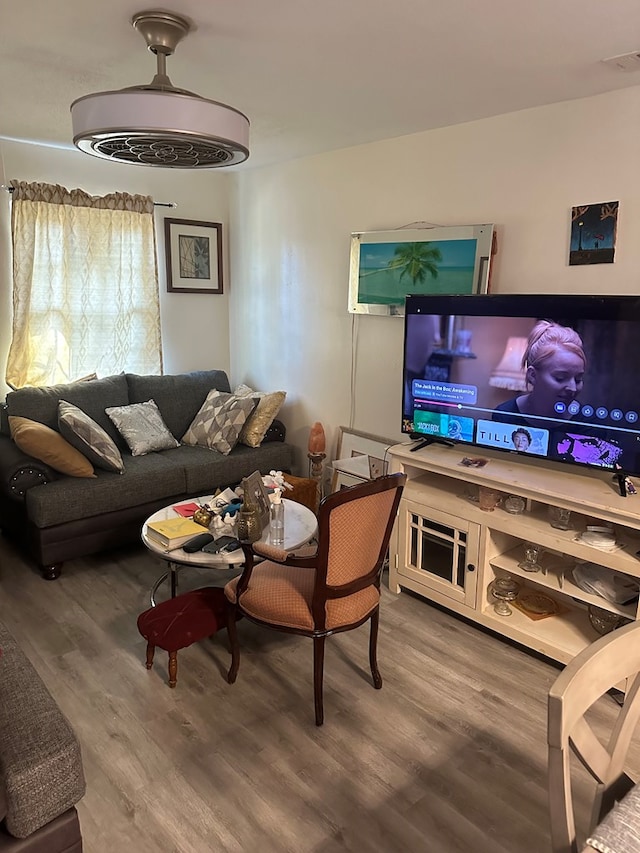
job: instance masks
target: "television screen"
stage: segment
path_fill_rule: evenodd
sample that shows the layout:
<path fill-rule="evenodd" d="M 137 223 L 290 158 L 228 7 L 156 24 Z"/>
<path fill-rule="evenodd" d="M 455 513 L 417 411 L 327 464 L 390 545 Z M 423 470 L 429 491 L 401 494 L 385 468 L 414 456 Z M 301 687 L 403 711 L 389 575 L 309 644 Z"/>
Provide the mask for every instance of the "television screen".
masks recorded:
<path fill-rule="evenodd" d="M 640 474 L 640 298 L 629 296 L 539 296 L 515 295 L 407 296 L 405 309 L 402 431 L 427 439 L 461 442 L 563 462 Z"/>

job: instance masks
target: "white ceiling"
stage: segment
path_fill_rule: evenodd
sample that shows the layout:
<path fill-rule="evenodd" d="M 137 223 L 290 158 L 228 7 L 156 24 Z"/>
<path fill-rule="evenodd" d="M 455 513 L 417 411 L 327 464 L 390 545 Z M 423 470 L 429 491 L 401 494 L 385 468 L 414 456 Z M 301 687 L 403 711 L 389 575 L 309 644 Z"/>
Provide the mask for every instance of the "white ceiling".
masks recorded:
<path fill-rule="evenodd" d="M 640 49 L 640 6 L 637 0 L 361 0 L 172 0 L 166 7 L 141 0 L 0 0 L 0 136 L 69 145 L 71 137 L 70 103 L 81 95 L 151 82 L 156 60 L 129 22 L 134 13 L 157 7 L 189 17 L 195 27 L 166 63 L 172 84 L 229 104 L 246 113 L 251 121 L 251 158 L 236 170 L 252 167 L 640 84 L 640 69 L 622 73 L 603 64 L 601 59 Z"/>

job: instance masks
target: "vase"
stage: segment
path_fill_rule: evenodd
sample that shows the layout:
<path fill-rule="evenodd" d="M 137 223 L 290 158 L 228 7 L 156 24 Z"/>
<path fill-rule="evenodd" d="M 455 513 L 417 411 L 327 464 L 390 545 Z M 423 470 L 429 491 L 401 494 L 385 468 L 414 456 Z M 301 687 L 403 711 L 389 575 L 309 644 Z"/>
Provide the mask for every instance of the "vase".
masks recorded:
<path fill-rule="evenodd" d="M 237 530 L 237 537 L 240 542 L 247 544 L 253 543 L 262 537 L 262 525 L 259 510 L 257 505 L 252 499 L 249 488 L 247 488 L 246 481 L 243 480 L 243 502 L 242 507 L 238 513 Z"/>

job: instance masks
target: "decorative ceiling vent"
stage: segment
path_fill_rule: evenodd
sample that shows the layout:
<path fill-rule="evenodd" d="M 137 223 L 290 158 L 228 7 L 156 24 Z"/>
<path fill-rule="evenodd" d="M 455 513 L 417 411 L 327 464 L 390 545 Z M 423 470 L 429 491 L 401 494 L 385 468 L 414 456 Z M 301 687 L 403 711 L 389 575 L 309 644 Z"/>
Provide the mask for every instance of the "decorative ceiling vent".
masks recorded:
<path fill-rule="evenodd" d="M 640 70 L 640 51 L 636 51 L 629 53 L 615 56 L 602 60 L 603 63 L 618 70 L 628 72 Z"/>
<path fill-rule="evenodd" d="M 173 86 L 166 72 L 166 59 L 191 29 L 186 19 L 170 12 L 146 11 L 133 16 L 131 23 L 144 38 L 150 51 L 157 56 L 157 72 L 150 84 L 88 95 L 78 99 L 71 105 L 74 144 L 81 150 L 94 156 L 118 162 L 169 168 L 210 168 L 228 166 L 243 162 L 249 155 L 249 121 L 246 116 L 234 108 Z"/>

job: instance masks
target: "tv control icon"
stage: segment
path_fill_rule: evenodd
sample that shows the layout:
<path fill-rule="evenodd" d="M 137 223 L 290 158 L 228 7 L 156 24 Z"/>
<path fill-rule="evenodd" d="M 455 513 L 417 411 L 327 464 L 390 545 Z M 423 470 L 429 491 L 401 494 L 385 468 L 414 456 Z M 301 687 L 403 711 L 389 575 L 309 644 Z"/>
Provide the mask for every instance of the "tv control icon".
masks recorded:
<path fill-rule="evenodd" d="M 554 407 L 554 411 L 558 414 L 562 414 L 566 411 L 566 407 L 565 403 L 559 401 L 555 403 Z"/>

